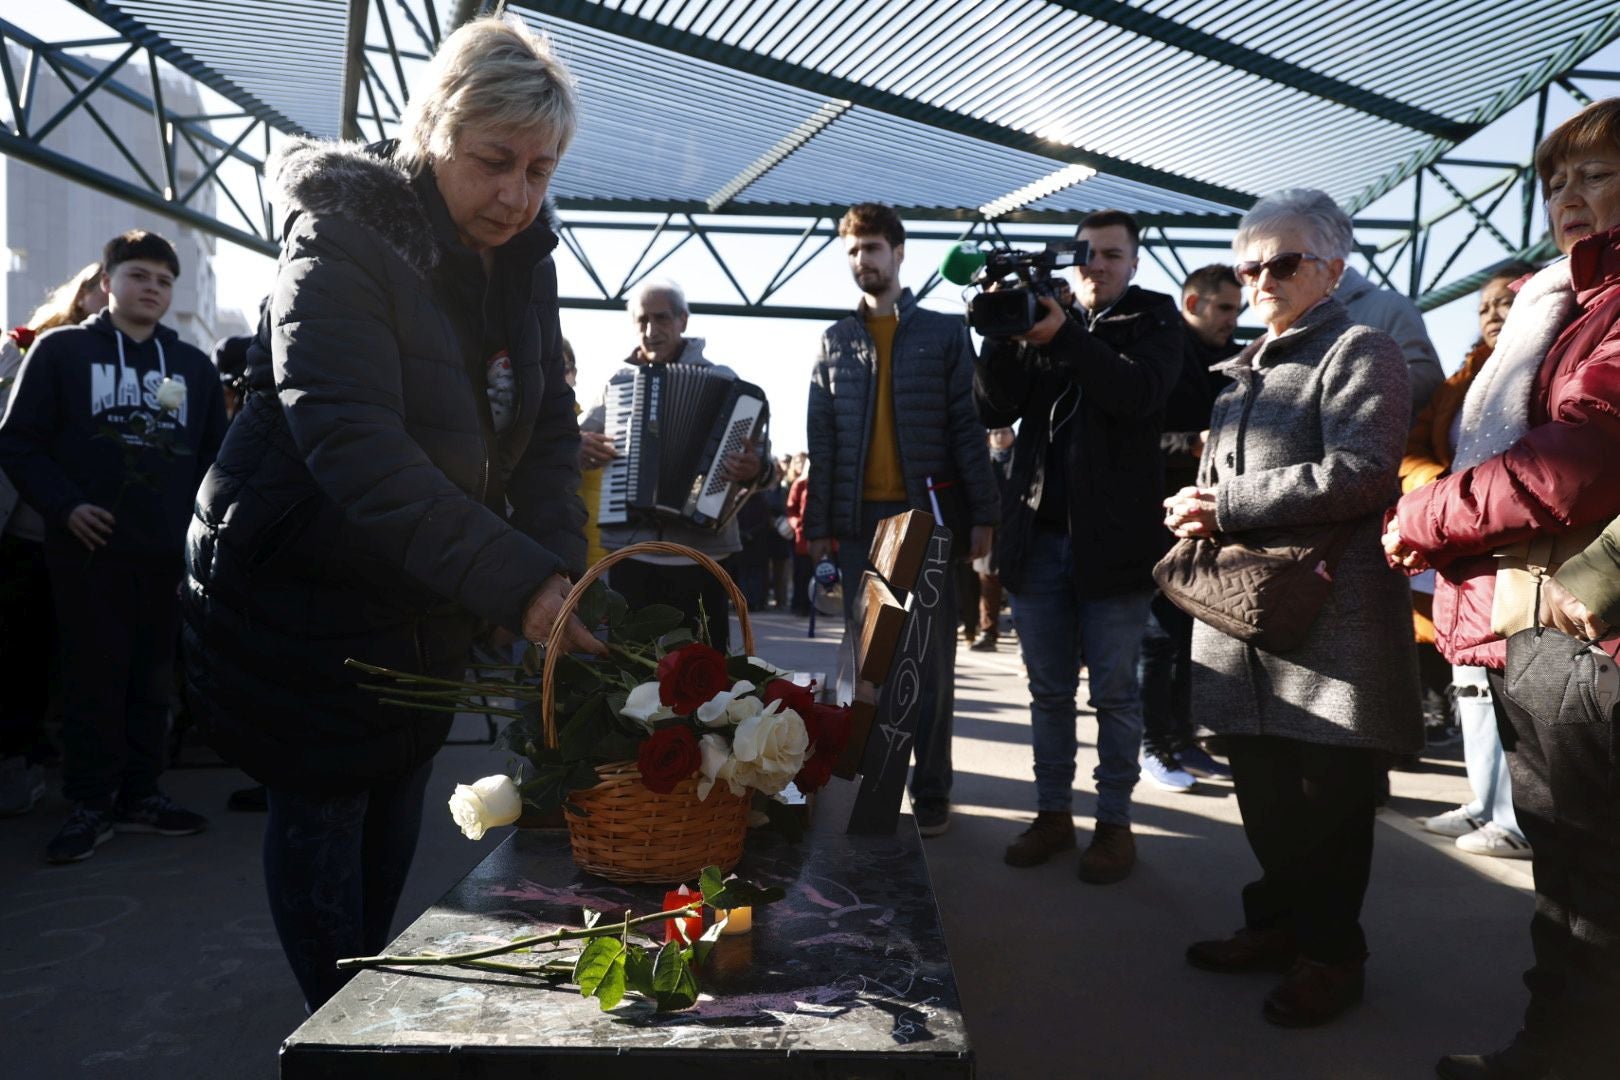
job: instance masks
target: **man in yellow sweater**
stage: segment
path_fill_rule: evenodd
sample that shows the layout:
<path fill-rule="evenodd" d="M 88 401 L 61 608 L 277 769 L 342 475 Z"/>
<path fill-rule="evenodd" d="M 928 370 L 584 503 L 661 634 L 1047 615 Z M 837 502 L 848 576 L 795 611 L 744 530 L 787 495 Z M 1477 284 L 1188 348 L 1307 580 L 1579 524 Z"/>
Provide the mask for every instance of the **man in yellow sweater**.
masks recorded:
<path fill-rule="evenodd" d="M 935 495 L 954 529 L 952 558 L 968 559 L 988 554 L 999 507 L 983 427 L 976 415 L 972 397 L 973 350 L 962 318 L 922 309 L 898 278 L 904 256 L 905 228 L 891 207 L 868 203 L 851 207 L 838 226 L 852 275 L 863 296 L 858 310 L 824 332 L 810 387 L 807 428 L 811 465 L 803 528 L 813 561 L 826 556 L 836 540 L 841 574 L 852 584 L 860 578 L 878 521 L 909 509 L 931 511 Z M 956 601 L 949 574 L 929 655 L 934 666 L 919 718 L 910 788 L 917 826 L 924 836 L 938 835 L 948 828 L 951 763 Z M 856 589 L 845 586 L 846 616 Z"/>

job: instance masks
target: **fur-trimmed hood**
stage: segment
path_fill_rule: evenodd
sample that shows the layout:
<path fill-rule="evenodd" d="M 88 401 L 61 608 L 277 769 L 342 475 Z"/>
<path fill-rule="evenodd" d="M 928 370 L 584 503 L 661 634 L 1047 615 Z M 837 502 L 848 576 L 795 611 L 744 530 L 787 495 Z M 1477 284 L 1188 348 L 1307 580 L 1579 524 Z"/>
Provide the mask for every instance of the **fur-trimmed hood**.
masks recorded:
<path fill-rule="evenodd" d="M 285 212 L 284 233 L 297 214 L 341 215 L 376 232 L 396 253 L 426 278 L 439 261 L 439 248 L 428 216 L 413 187 L 410 176 L 388 157 L 376 155 L 359 143 L 295 137 L 272 159 L 268 170 L 273 178 L 274 200 Z"/>
<path fill-rule="evenodd" d="M 392 160 L 393 141 L 366 146 L 360 143 L 298 137 L 289 140 L 271 160 L 267 171 L 273 178 L 273 199 L 285 214 L 283 233 L 298 213 L 341 216 L 369 228 L 424 277 L 429 276 L 441 259 L 440 243 L 411 176 Z M 539 218 L 553 235 L 561 226 L 552 200 L 547 197 Z"/>

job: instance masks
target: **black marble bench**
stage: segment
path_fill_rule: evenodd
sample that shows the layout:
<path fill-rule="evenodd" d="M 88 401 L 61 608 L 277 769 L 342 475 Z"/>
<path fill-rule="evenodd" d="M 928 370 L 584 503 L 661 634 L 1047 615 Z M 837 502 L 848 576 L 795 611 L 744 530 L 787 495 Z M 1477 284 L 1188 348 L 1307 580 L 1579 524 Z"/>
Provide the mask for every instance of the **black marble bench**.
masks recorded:
<path fill-rule="evenodd" d="M 688 1011 L 656 1016 L 650 1004 L 630 997 L 609 1013 L 571 988 L 554 988 L 514 975 L 448 968 L 367 970 L 294 1032 L 281 1049 L 282 1080 L 340 1077 L 439 1078 L 579 1077 L 591 1080 L 674 1080 L 749 1077 L 885 1080 L 916 1077 L 973 1077 L 973 1058 L 919 839 L 909 817 L 892 836 L 849 836 L 829 828 L 833 814 L 819 815 L 818 827 L 798 846 L 768 835 L 752 837 L 738 873 L 752 881 L 785 886 L 787 899 L 756 910 L 752 933 L 721 938 L 705 972 L 700 1002 Z M 582 906 L 616 916 L 660 910 L 664 886 L 617 886 L 578 872 L 569 856 L 565 832 L 522 829 L 506 840 L 390 947 L 390 954 L 463 951 L 580 922 Z"/>

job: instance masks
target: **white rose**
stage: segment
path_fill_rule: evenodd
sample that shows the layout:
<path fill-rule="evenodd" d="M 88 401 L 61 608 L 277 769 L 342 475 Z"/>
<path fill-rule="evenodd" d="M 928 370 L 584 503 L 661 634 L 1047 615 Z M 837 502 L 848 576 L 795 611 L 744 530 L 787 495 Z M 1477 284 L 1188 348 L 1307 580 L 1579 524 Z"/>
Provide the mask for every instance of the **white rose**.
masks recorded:
<path fill-rule="evenodd" d="M 802 718 L 797 712 L 776 701 L 756 715 L 741 722 L 736 729 L 731 747 L 737 763 L 733 772 L 741 783 L 770 795 L 781 792 L 800 770 L 809 748 L 808 733 Z"/>
<path fill-rule="evenodd" d="M 700 769 L 701 775 L 696 788 L 700 801 L 705 800 L 716 783 L 724 780 L 734 795 L 744 795 L 745 787 L 735 779 L 736 760 L 727 741 L 724 736 L 712 733 L 701 736 L 699 743 L 701 756 Z"/>
<path fill-rule="evenodd" d="M 734 725 L 747 716 L 758 711 L 757 707 L 750 709 L 746 702 L 752 701 L 758 706 L 758 699 L 743 696 L 755 690 L 754 684 L 745 680 L 738 680 L 729 691 L 722 691 L 699 707 L 696 714 L 698 722 L 708 727 Z"/>
<path fill-rule="evenodd" d="M 641 724 L 651 731 L 656 722 L 674 717 L 675 713 L 661 702 L 660 691 L 660 684 L 656 682 L 648 682 L 636 686 L 630 693 L 620 714 Z"/>
<path fill-rule="evenodd" d="M 170 377 L 165 377 L 159 385 L 156 392 L 156 398 L 158 406 L 165 411 L 171 413 L 178 413 L 185 403 L 187 394 L 186 385 L 183 381 Z"/>
<path fill-rule="evenodd" d="M 480 840 L 487 829 L 511 824 L 520 818 L 522 808 L 522 798 L 510 776 L 498 774 L 478 780 L 472 785 L 458 785 L 448 804 L 455 822 L 469 839 Z"/>

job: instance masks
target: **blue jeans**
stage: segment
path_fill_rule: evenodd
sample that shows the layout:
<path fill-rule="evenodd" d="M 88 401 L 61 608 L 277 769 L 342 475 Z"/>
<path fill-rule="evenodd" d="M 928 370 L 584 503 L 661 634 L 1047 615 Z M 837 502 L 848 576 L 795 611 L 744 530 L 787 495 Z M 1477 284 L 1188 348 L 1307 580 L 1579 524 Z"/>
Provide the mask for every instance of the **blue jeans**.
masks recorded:
<path fill-rule="evenodd" d="M 431 771 L 431 760 L 409 774 L 350 795 L 320 795 L 273 787 L 267 788 L 269 814 L 264 837 L 263 860 L 269 904 L 278 936 L 311 1013 L 332 997 L 355 973 L 335 970 L 337 959 L 379 954 L 390 940 L 389 931 L 416 849 L 422 815 L 424 793 Z"/>
<path fill-rule="evenodd" d="M 1486 669 L 1481 667 L 1453 666 L 1453 684 L 1458 692 L 1455 701 L 1455 714 L 1464 742 L 1465 771 L 1474 799 L 1464 808 L 1470 816 L 1492 822 L 1522 839 L 1513 805 L 1512 788 L 1507 759 L 1498 725 L 1498 712 L 1487 680 Z"/>
<path fill-rule="evenodd" d="M 1089 670 L 1090 705 L 1097 713 L 1099 762 L 1094 774 L 1097 790 L 1096 820 L 1100 823 L 1129 825 L 1131 793 L 1138 779 L 1143 723 L 1136 669 L 1139 649 L 1152 595 L 1151 590 L 1088 601 L 1077 596 L 1070 540 L 1066 534 L 1036 526 L 1028 545 L 1020 590 L 1009 595 L 1030 689 L 1037 809 L 1044 811 L 1070 811 L 1076 759 L 1076 698 L 1081 664 Z"/>
<path fill-rule="evenodd" d="M 954 665 L 957 621 L 954 576 L 947 567 L 937 605 L 933 610 L 932 639 L 929 649 L 932 660 L 919 707 L 914 746 L 914 765 L 909 786 L 913 800 L 949 800 L 953 776 L 951 748 L 954 711 Z M 838 560 L 847 627 L 853 618 L 853 607 L 862 573 L 870 567 L 868 556 L 878 521 L 911 509 L 905 502 L 865 502 L 861 509 L 861 536 L 839 538 Z"/>

